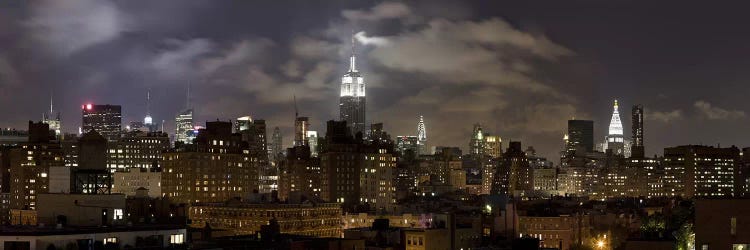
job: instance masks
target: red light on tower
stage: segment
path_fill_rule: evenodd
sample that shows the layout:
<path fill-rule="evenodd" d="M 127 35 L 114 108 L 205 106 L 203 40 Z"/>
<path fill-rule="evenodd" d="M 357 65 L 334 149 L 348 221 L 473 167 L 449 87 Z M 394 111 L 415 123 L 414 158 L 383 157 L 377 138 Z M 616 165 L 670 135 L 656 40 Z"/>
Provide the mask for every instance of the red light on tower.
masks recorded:
<path fill-rule="evenodd" d="M 87 104 L 86 107 L 87 110 L 91 110 L 92 108 L 92 104 Z"/>

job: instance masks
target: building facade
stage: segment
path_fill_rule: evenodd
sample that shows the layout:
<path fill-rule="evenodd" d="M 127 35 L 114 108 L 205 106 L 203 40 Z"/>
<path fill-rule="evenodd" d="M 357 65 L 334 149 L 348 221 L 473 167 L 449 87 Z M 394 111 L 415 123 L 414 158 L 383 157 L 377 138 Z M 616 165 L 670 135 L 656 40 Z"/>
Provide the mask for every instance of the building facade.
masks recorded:
<path fill-rule="evenodd" d="M 109 141 L 116 141 L 120 138 L 122 122 L 122 110 L 120 105 L 112 105 L 86 104 L 82 106 L 82 129 L 83 133 L 95 130 L 103 136 Z"/>

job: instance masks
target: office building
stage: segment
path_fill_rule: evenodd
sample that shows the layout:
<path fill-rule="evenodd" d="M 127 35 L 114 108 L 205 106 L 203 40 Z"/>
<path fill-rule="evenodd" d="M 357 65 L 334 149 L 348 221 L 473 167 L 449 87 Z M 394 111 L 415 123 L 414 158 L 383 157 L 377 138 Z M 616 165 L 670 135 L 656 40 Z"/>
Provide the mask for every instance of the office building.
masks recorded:
<path fill-rule="evenodd" d="M 7 151 L 8 166 L 8 170 L 3 172 L 3 174 L 9 174 L 7 181 L 10 195 L 10 208 L 20 210 L 33 210 L 37 208 L 37 198 L 39 194 L 47 193 L 49 190 L 50 172 L 50 168 L 64 167 L 64 163 L 62 150 L 59 144 L 50 141 L 50 134 L 49 125 L 45 123 L 36 123 L 29 121 L 29 141 Z"/>
<path fill-rule="evenodd" d="M 485 154 L 485 147 L 484 132 L 482 131 L 482 127 L 479 123 L 475 124 L 472 131 L 472 134 L 469 145 L 469 154 L 476 156 L 484 156 Z"/>
<path fill-rule="evenodd" d="M 366 130 L 366 85 L 361 73 L 356 69 L 356 58 L 354 52 L 354 41 L 352 38 L 352 52 L 350 58 L 350 62 L 349 69 L 342 78 L 340 89 L 340 99 L 339 103 L 340 115 L 340 120 L 345 121 L 349 124 L 353 137 L 358 133 L 362 133 L 363 137 Z"/>
<path fill-rule="evenodd" d="M 62 132 L 61 119 L 60 112 L 56 111 L 53 110 L 52 100 L 50 98 L 50 106 L 48 111 L 43 114 L 43 118 L 42 122 L 48 124 L 50 130 L 54 131 L 55 135 L 58 140 L 62 139 L 61 136 L 63 135 Z"/>
<path fill-rule="evenodd" d="M 634 105 L 632 109 L 632 134 L 631 157 L 640 158 L 645 157 L 645 151 L 643 139 L 644 139 L 644 110 L 642 105 Z"/>
<path fill-rule="evenodd" d="M 608 150 L 612 150 L 613 154 L 618 155 L 624 155 L 627 157 L 630 155 L 625 154 L 625 147 L 624 130 L 621 121 L 619 113 L 619 108 L 617 100 L 615 100 L 614 103 L 612 116 L 608 131 L 608 134 L 605 138 L 605 142 L 602 144 L 603 148 L 602 152 L 606 152 Z"/>
<path fill-rule="evenodd" d="M 151 132 L 136 131 L 124 133 L 122 137 L 115 142 L 109 142 L 107 145 L 107 169 L 112 172 L 121 171 L 126 171 L 131 168 L 148 169 L 160 169 L 161 154 L 170 148 L 170 142 L 168 134 L 160 132 Z"/>
<path fill-rule="evenodd" d="M 272 165 L 278 165 L 279 161 L 283 160 L 283 140 L 281 132 L 278 126 L 274 128 L 271 139 L 269 142 L 268 147 L 269 160 Z"/>
<path fill-rule="evenodd" d="M 318 158 L 312 157 L 309 146 L 297 146 L 287 149 L 286 159 L 280 162 L 279 167 L 278 195 L 280 200 L 287 200 L 292 194 L 297 193 L 301 196 L 311 199 L 321 196 L 322 186 L 320 162 Z"/>
<path fill-rule="evenodd" d="M 85 133 L 93 130 L 98 132 L 109 141 L 117 141 L 120 137 L 121 132 L 122 116 L 121 106 L 117 105 L 110 105 L 86 104 L 82 106 L 82 131 Z"/>
<path fill-rule="evenodd" d="M 494 179 L 491 194 L 503 194 L 516 195 L 526 191 L 533 190 L 533 173 L 529 164 L 526 154 L 521 148 L 521 143 L 511 141 L 508 148 L 493 177 Z"/>
<path fill-rule="evenodd" d="M 594 122 L 589 120 L 568 120 L 568 129 L 566 145 L 566 154 L 574 154 L 576 150 L 580 150 L 582 154 L 583 153 L 588 153 L 594 151 Z"/>
<path fill-rule="evenodd" d="M 666 196 L 680 196 L 689 198 L 694 197 L 727 198 L 734 196 L 736 194 L 735 185 L 735 170 L 740 158 L 740 153 L 738 148 L 734 147 L 724 148 L 720 148 L 708 146 L 690 145 L 667 148 L 664 149 L 664 158 L 662 163 L 664 171 L 662 178 L 663 189 Z"/>
<path fill-rule="evenodd" d="M 487 156 L 494 159 L 494 158 L 498 158 L 502 156 L 502 139 L 498 136 L 488 135 L 484 137 L 485 141 L 484 146 L 485 144 L 485 150 L 484 150 Z"/>
<path fill-rule="evenodd" d="M 419 145 L 419 138 L 416 136 L 397 136 L 396 139 L 396 151 L 400 153 L 401 156 L 406 156 L 407 152 L 411 152 L 412 155 L 417 156 L 419 155 L 419 149 L 418 151 Z"/>
<path fill-rule="evenodd" d="M 313 157 L 318 157 L 319 151 L 318 141 L 319 139 L 317 131 L 307 131 L 306 136 L 308 142 L 307 145 L 309 146 L 311 155 Z"/>
<path fill-rule="evenodd" d="M 174 142 L 180 142 L 184 144 L 191 144 L 195 137 L 194 133 L 193 114 L 193 109 L 187 109 L 179 113 L 175 118 L 175 133 Z"/>
<path fill-rule="evenodd" d="M 241 197 L 258 189 L 258 174 L 259 166 L 257 158 L 252 157 L 247 142 L 243 142 L 241 134 L 232 132 L 232 122 L 214 121 L 216 122 L 207 122 L 206 127 L 199 132 L 195 145 L 189 147 L 177 148 L 162 154 L 162 196 L 166 196 L 176 203 L 217 202 L 222 202 L 235 197 Z"/>
<path fill-rule="evenodd" d="M 306 136 L 309 129 L 309 118 L 307 117 L 296 117 L 295 120 L 295 131 L 294 146 L 298 146 L 307 145 L 308 141 Z"/>
<path fill-rule="evenodd" d="M 417 128 L 417 138 L 418 136 L 417 145 L 418 145 L 417 149 L 418 155 L 428 154 L 427 149 L 427 136 L 426 129 L 424 121 L 423 116 L 420 116 Z"/>

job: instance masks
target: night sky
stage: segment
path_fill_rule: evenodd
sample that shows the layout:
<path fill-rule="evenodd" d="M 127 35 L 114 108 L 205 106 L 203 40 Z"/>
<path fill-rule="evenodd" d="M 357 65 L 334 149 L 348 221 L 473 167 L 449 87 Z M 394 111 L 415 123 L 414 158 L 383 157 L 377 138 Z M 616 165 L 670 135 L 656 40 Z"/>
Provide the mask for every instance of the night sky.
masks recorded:
<path fill-rule="evenodd" d="M 748 146 L 748 124 L 750 64 L 750 17 L 745 6 L 724 5 L 717 7 L 674 1 L 411 1 L 407 3 L 372 1 L 164 1 L 45 0 L 39 1 L 0 1 L 0 126 L 25 129 L 27 120 L 40 120 L 52 93 L 55 109 L 61 111 L 64 131 L 75 132 L 80 124 L 81 103 L 123 104 L 124 122 L 143 119 L 146 112 L 146 91 L 151 88 L 153 120 L 166 120 L 165 129 L 172 134 L 175 114 L 186 106 L 186 90 L 191 84 L 197 121 L 226 120 L 246 115 L 267 120 L 268 126 L 281 126 L 287 146 L 291 145 L 295 94 L 301 115 L 311 117 L 312 129 L 324 132 L 326 120 L 338 119 L 338 96 L 340 77 L 347 69 L 352 33 L 356 34 L 359 67 L 368 85 L 368 122 L 382 122 L 392 135 L 415 135 L 419 114 L 425 117 L 430 146 L 458 146 L 467 149 L 473 123 L 481 123 L 487 132 L 500 135 L 504 141 L 519 140 L 557 163 L 568 118 L 594 119 L 597 142 L 603 140 L 610 119 L 613 99 L 618 98 L 626 135 L 630 136 L 630 109 L 633 104 L 645 105 L 645 139 L 647 155 L 661 154 L 663 147 L 685 144 L 731 145 Z"/>

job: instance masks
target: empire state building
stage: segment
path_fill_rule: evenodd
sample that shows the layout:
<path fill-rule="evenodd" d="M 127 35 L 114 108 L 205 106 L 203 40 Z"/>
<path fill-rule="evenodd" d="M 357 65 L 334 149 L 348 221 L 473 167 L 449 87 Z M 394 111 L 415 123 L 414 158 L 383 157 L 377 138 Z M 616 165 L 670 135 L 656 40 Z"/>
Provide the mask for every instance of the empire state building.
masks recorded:
<path fill-rule="evenodd" d="M 366 126 L 366 87 L 361 73 L 356 68 L 356 58 L 354 52 L 354 41 L 352 38 L 352 53 L 350 59 L 350 64 L 348 72 L 343 75 L 341 84 L 339 108 L 340 108 L 340 120 L 344 120 L 351 129 L 353 136 L 360 132 L 364 135 Z"/>

